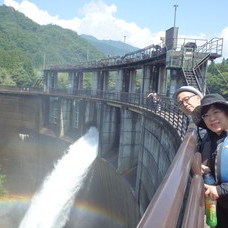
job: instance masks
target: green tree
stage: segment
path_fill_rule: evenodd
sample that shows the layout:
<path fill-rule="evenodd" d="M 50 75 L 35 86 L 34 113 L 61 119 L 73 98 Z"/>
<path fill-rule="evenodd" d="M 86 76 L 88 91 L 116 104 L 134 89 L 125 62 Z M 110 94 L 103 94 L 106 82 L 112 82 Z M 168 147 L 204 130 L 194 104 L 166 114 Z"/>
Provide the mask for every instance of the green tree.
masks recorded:
<path fill-rule="evenodd" d="M 23 67 L 19 67 L 14 69 L 10 72 L 11 76 L 11 77 L 16 84 L 16 86 L 20 87 L 27 86 L 31 86 L 33 83 L 33 78 L 28 74 Z"/>
<path fill-rule="evenodd" d="M 228 60 L 223 59 L 222 63 L 218 64 L 215 64 L 213 61 L 212 64 L 208 67 L 207 80 L 207 86 L 209 90 L 210 93 L 218 93 L 222 95 L 227 99 L 228 99 Z"/>
<path fill-rule="evenodd" d="M 58 76 L 58 88 L 67 88 L 68 81 L 67 74 L 68 73 L 59 73 Z"/>
<path fill-rule="evenodd" d="M 0 66 L 0 85 L 7 86 L 16 86 L 16 84 L 12 79 L 10 76 L 9 72 L 4 68 L 1 68 Z"/>
<path fill-rule="evenodd" d="M 87 72 L 87 74 L 86 72 L 83 76 L 83 88 L 87 89 L 91 89 L 92 87 L 92 73 Z"/>

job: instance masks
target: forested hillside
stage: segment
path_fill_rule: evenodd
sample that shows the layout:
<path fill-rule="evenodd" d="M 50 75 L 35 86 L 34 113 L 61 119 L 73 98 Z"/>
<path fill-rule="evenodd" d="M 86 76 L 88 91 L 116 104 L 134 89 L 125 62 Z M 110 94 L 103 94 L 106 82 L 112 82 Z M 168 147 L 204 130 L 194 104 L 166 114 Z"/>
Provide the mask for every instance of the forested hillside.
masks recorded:
<path fill-rule="evenodd" d="M 89 59 L 96 59 L 103 58 L 104 54 L 99 51 L 87 41 L 79 36 L 76 32 L 54 25 L 40 26 L 22 14 L 9 7 L 4 6 L 0 6 L 0 80 L 0 84 L 21 86 L 26 85 L 28 86 L 33 84 L 38 70 L 42 69 L 44 65 L 70 63 L 87 60 L 89 51 Z"/>
<path fill-rule="evenodd" d="M 223 59 L 222 63 L 216 64 L 213 62 L 209 65 L 207 73 L 207 86 L 210 93 L 218 93 L 222 94 L 228 101 L 228 59 Z"/>

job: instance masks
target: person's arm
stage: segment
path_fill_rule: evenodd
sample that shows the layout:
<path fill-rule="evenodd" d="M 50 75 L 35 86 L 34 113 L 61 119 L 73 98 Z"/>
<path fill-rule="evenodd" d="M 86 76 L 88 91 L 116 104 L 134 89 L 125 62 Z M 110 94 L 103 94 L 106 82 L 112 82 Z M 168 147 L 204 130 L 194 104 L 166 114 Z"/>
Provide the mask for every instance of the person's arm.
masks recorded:
<path fill-rule="evenodd" d="M 221 184 L 216 186 L 216 189 L 218 193 L 219 197 L 225 197 L 223 196 L 228 197 L 228 183 L 221 183 Z"/>
<path fill-rule="evenodd" d="M 153 93 L 149 93 L 147 96 L 147 98 L 153 97 Z"/>

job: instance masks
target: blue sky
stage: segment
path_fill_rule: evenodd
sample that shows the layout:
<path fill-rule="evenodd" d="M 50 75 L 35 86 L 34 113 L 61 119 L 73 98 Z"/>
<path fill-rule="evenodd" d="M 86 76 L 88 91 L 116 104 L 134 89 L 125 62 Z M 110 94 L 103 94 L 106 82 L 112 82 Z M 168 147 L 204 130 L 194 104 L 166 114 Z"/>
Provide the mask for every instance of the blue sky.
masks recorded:
<path fill-rule="evenodd" d="M 0 4 L 4 4 L 10 6 L 23 13 L 34 21 L 40 24 L 46 24 L 50 23 L 74 30 L 79 34 L 85 34 L 92 35 L 99 39 L 108 39 L 124 41 L 124 36 L 126 36 L 126 42 L 134 46 L 142 48 L 154 43 L 155 44 L 160 43 L 160 37 L 164 36 L 166 30 L 174 25 L 174 14 L 175 10 L 174 5 L 178 5 L 176 13 L 176 26 L 179 27 L 179 37 L 206 39 L 211 39 L 215 37 L 219 37 L 224 38 L 224 42 L 223 57 L 228 58 L 228 0 L 219 0 L 215 1 L 209 0 L 153 0 L 92 0 L 94 1 L 86 0 L 0 0 Z"/>

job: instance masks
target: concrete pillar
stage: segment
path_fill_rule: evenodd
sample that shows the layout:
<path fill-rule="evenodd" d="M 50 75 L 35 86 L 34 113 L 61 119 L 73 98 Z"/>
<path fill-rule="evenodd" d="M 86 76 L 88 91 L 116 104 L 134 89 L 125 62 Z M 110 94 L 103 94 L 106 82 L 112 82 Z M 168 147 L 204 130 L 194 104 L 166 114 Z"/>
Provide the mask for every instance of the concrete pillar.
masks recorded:
<path fill-rule="evenodd" d="M 52 78 L 51 87 L 52 89 L 56 89 L 58 86 L 58 76 L 57 72 L 52 72 Z"/>
<path fill-rule="evenodd" d="M 49 111 L 48 110 L 47 125 L 53 132 L 55 132 L 56 135 L 59 135 L 60 129 L 60 115 L 61 103 L 60 105 L 61 100 L 57 97 L 50 97 L 49 99 L 49 103 L 47 107 L 48 107 Z"/>
<path fill-rule="evenodd" d="M 166 70 L 165 66 L 161 66 L 159 69 L 159 74 L 158 89 L 158 94 L 162 95 L 166 95 L 167 89 L 167 83 Z"/>
<path fill-rule="evenodd" d="M 70 125 L 70 113 L 71 107 L 70 109 L 71 103 L 70 103 L 71 101 L 67 99 L 61 99 L 60 108 L 60 122 L 59 127 L 60 127 L 59 131 L 59 135 L 60 137 L 64 137 L 64 136 L 69 129 Z"/>
<path fill-rule="evenodd" d="M 135 93 L 136 91 L 136 73 L 137 73 L 135 69 L 131 69 L 130 72 L 130 80 L 129 84 L 130 82 L 129 89 L 129 93 Z"/>
<path fill-rule="evenodd" d="M 107 71 L 103 71 L 102 74 L 102 89 L 103 91 L 107 91 L 108 89 L 109 76 L 109 72 Z"/>
<path fill-rule="evenodd" d="M 119 100 L 120 100 L 121 96 L 121 94 L 120 94 L 123 90 L 123 77 L 124 73 L 122 68 L 121 70 L 118 70 L 116 74 L 116 87 L 115 85 L 116 99 Z"/>
<path fill-rule="evenodd" d="M 51 88 L 51 72 L 48 72 L 47 75 L 47 91 L 50 92 Z"/>
<path fill-rule="evenodd" d="M 140 152 L 140 146 L 141 124 L 141 114 L 140 116 L 137 112 L 126 110 L 128 109 L 121 109 L 122 114 L 121 115 L 120 140 L 119 151 L 118 163 L 118 167 L 117 169 L 119 173 L 123 173 L 135 166 L 137 165 L 138 155 L 139 150 Z"/>
<path fill-rule="evenodd" d="M 177 72 L 176 70 L 171 70 L 169 71 L 170 77 L 170 86 L 169 93 L 171 98 L 172 96 L 178 88 L 177 89 L 178 85 L 178 81 Z"/>
<path fill-rule="evenodd" d="M 97 109 L 98 115 L 100 118 L 99 123 L 100 121 L 99 128 L 99 152 L 101 156 L 105 156 L 109 154 L 109 153 L 113 153 L 114 150 L 118 150 L 119 146 L 120 128 L 120 108 L 113 106 L 102 104 L 101 106 L 100 104 L 100 109 Z"/>
<path fill-rule="evenodd" d="M 74 72 L 72 74 L 73 79 L 72 77 L 72 93 L 75 94 L 77 89 L 77 74 L 78 73 Z"/>
<path fill-rule="evenodd" d="M 122 92 L 123 84 L 123 73 L 124 75 L 123 69 L 121 69 L 117 71 L 116 78 L 116 87 L 115 88 L 116 92 Z"/>
<path fill-rule="evenodd" d="M 83 87 L 83 72 L 77 72 L 76 75 L 76 80 L 74 81 L 75 83 L 75 87 L 77 90 L 81 90 Z"/>
<path fill-rule="evenodd" d="M 96 91 L 99 90 L 99 80 L 98 82 L 100 73 L 99 71 L 94 71 L 92 74 L 92 94 L 95 95 L 96 95 Z"/>
<path fill-rule="evenodd" d="M 122 92 L 127 93 L 131 92 L 130 91 L 130 71 L 129 69 L 125 69 L 124 71 L 123 69 L 123 83 Z"/>
<path fill-rule="evenodd" d="M 68 94 L 72 94 L 73 92 L 74 84 L 75 76 L 74 72 L 69 72 L 68 75 L 68 79 L 67 92 Z"/>
<path fill-rule="evenodd" d="M 54 82 L 53 83 L 54 89 L 57 89 L 58 87 L 58 73 L 56 72 L 52 73 L 54 74 L 53 77 Z"/>
<path fill-rule="evenodd" d="M 78 99 L 74 99 L 76 100 L 73 100 L 72 104 L 71 117 L 71 127 L 75 129 L 78 129 L 79 127 L 79 119 L 80 107 L 79 103 L 80 104 Z"/>
<path fill-rule="evenodd" d="M 49 89 L 53 89 L 57 88 L 58 84 L 58 81 L 57 72 L 48 72 L 46 75 L 46 91 L 48 92 L 51 90 Z"/>
<path fill-rule="evenodd" d="M 142 93 L 143 93 L 147 94 L 151 92 L 150 87 L 150 67 L 148 66 L 144 66 L 143 69 L 143 82 L 142 82 L 143 84 L 142 89 Z"/>
<path fill-rule="evenodd" d="M 48 77 L 49 73 L 48 72 L 44 72 L 44 92 L 49 92 L 48 83 Z"/>
<path fill-rule="evenodd" d="M 102 72 L 98 72 L 98 76 L 97 83 L 98 81 L 97 89 L 101 91 L 104 91 L 107 86 L 106 83 L 108 82 L 106 78 L 107 77 L 107 73 L 109 72 L 106 71 L 100 71 Z"/>

